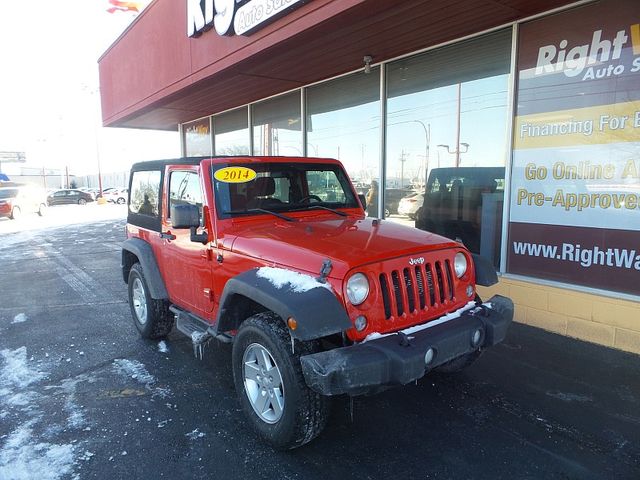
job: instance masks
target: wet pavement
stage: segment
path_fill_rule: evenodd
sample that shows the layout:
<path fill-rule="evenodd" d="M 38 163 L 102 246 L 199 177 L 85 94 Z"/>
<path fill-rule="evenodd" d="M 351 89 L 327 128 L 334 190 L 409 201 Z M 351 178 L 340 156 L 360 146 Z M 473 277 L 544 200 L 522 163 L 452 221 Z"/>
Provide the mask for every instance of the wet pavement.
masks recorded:
<path fill-rule="evenodd" d="M 121 478 L 327 479 L 331 478 L 480 479 L 640 479 L 640 357 L 558 336 L 530 327 L 514 324 L 505 343 L 485 353 L 475 365 L 457 375 L 431 375 L 413 385 L 354 400 L 352 418 L 349 399 L 336 397 L 328 426 L 321 436 L 302 449 L 279 453 L 259 442 L 242 415 L 233 387 L 229 345 L 215 344 L 207 348 L 203 362 L 194 357 L 190 341 L 173 331 L 164 342 L 141 340 L 132 322 L 120 270 L 120 244 L 124 235 L 123 210 L 112 210 L 116 214 L 99 216 L 99 220 L 60 227 L 3 230 L 9 220 L 0 221 L 0 479 Z M 73 222 L 78 210 L 69 208 L 60 214 Z"/>

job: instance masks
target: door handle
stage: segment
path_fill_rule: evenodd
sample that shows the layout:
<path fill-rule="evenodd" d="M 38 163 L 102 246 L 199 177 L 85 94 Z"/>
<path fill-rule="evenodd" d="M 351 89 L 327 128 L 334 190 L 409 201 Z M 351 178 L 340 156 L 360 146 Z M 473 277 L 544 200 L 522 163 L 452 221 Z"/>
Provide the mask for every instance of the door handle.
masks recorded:
<path fill-rule="evenodd" d="M 160 238 L 171 241 L 176 239 L 176 236 L 174 235 L 169 232 L 162 232 L 159 234 Z"/>

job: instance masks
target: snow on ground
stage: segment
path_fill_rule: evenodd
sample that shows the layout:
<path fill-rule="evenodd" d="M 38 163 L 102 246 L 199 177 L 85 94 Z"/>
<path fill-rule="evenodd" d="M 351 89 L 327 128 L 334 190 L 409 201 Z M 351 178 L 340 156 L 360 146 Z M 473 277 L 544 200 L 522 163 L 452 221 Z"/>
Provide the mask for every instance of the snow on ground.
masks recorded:
<path fill-rule="evenodd" d="M 48 377 L 47 373 L 39 371 L 29 365 L 26 346 L 14 350 L 6 349 L 0 351 L 2 362 L 0 366 L 0 404 L 3 410 L 0 414 L 0 418 L 6 418 L 13 412 L 26 420 L 5 437 L 0 445 L 0 480 L 56 480 L 72 472 L 74 465 L 74 452 L 76 447 L 70 444 L 58 444 L 40 441 L 34 431 L 44 418 L 38 403 L 42 396 L 30 388 L 36 387 L 39 382 Z"/>
<path fill-rule="evenodd" d="M 69 444 L 54 444 L 43 442 L 38 442 L 34 437 L 32 426 L 40 419 L 33 419 L 19 427 L 11 433 L 0 451 L 0 478 L 4 480 L 57 480 L 72 472 L 74 464 L 74 446 Z"/>
<path fill-rule="evenodd" d="M 13 324 L 26 322 L 28 319 L 28 317 L 23 313 L 18 313 L 14 318 L 11 323 Z"/>
<path fill-rule="evenodd" d="M 32 369 L 27 365 L 27 350 L 24 346 L 14 350 L 5 349 L 0 352 L 0 356 L 4 360 L 4 365 L 0 373 L 0 387 L 10 387 L 24 388 L 35 382 L 41 381 L 47 375 Z"/>
<path fill-rule="evenodd" d="M 199 428 L 198 430 L 197 428 L 192 431 L 184 435 L 187 437 L 191 440 L 195 440 L 203 437 L 207 435 L 203 432 L 199 432 Z"/>
<path fill-rule="evenodd" d="M 50 207 L 44 217 L 40 217 L 36 214 L 30 215 L 25 215 L 16 220 L 11 220 L 7 218 L 0 218 L 0 232 L 3 236 L 3 243 L 12 241 L 11 237 L 3 234 L 22 232 L 27 234 L 31 231 L 36 231 L 74 224 L 103 221 L 122 218 L 126 218 L 127 210 L 126 205 L 98 205 L 93 203 L 84 206 L 76 205 L 65 205 Z"/>
<path fill-rule="evenodd" d="M 149 373 L 144 364 L 136 360 L 120 359 L 116 359 L 113 363 L 113 368 L 115 372 L 123 376 L 134 379 L 141 384 L 155 396 L 166 398 L 172 395 L 171 389 L 154 386 L 157 382 L 155 377 Z"/>
<path fill-rule="evenodd" d="M 315 288 L 324 288 L 332 291 L 331 286 L 327 283 L 322 283 L 310 275 L 303 274 L 287 269 L 271 267 L 262 267 L 257 270 L 257 276 L 269 280 L 276 288 L 281 289 L 288 285 L 290 290 L 296 293 L 302 293 Z"/>
<path fill-rule="evenodd" d="M 169 351 L 169 350 L 165 340 L 158 342 L 158 350 L 162 353 L 168 353 Z"/>

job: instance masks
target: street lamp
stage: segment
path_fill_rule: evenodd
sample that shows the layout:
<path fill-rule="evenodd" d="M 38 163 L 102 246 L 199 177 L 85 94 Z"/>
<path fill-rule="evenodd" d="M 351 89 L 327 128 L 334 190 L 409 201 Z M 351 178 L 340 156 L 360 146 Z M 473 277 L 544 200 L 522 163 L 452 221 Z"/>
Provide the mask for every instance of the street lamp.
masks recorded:
<path fill-rule="evenodd" d="M 437 147 L 445 148 L 449 154 L 456 154 L 456 161 L 455 166 L 456 168 L 460 166 L 460 154 L 467 152 L 469 148 L 469 144 L 464 142 L 460 142 L 458 148 L 453 149 L 447 144 L 438 144 Z"/>

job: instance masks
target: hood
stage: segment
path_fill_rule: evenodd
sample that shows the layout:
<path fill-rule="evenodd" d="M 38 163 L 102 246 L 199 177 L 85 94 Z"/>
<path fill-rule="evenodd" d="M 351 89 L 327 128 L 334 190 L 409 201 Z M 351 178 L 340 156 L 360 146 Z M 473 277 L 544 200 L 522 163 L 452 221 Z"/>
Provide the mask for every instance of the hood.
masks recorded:
<path fill-rule="evenodd" d="M 456 242 L 441 236 L 384 220 L 374 220 L 370 218 L 359 218 L 329 219 L 324 214 L 322 219 L 297 218 L 293 223 L 279 220 L 267 222 L 251 220 L 234 221 L 234 227 L 225 234 L 236 238 L 231 239 L 227 237 L 225 243 L 230 240 L 232 251 L 283 266 L 294 266 L 298 269 L 307 271 L 313 274 L 319 273 L 323 261 L 328 258 L 332 261 L 331 277 L 343 278 L 350 269 L 367 264 L 398 257 L 411 255 L 427 251 L 459 246 Z"/>

